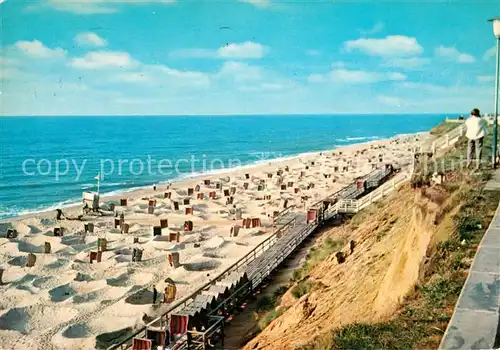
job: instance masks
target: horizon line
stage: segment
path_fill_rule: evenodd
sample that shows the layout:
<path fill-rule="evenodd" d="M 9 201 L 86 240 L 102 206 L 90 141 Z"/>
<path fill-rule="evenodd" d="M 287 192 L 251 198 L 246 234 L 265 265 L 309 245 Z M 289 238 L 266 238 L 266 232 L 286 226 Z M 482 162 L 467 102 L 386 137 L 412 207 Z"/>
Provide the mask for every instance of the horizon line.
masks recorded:
<path fill-rule="evenodd" d="M 464 115 L 469 113 L 467 112 L 416 112 L 414 113 L 338 113 L 273 113 L 259 113 L 237 114 L 102 114 L 70 114 L 66 115 L 62 114 L 52 115 L 47 114 L 33 115 L 0 115 L 0 118 L 14 118 L 23 117 L 27 118 L 45 117 L 228 117 L 261 116 L 331 116 L 378 116 L 382 115 L 391 116 L 412 115 L 416 116 L 421 115 L 441 115 L 445 116 L 452 115 Z M 486 115 L 490 113 L 482 113 Z"/>

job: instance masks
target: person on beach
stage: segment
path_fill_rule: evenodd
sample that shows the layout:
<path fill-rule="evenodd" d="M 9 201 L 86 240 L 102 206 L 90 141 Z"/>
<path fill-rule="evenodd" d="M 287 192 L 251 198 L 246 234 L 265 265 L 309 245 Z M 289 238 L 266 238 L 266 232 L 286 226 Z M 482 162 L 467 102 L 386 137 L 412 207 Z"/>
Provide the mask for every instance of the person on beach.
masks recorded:
<path fill-rule="evenodd" d="M 66 219 L 66 217 L 64 213 L 63 213 L 61 209 L 56 209 L 57 214 L 56 215 L 56 220 L 59 221 L 59 220 Z"/>
<path fill-rule="evenodd" d="M 155 286 L 153 286 L 153 304 L 156 304 L 157 296 L 158 296 L 158 292 Z"/>
<path fill-rule="evenodd" d="M 468 140 L 467 161 L 467 168 L 470 168 L 475 151 L 476 161 L 476 169 L 479 169 L 482 155 L 482 151 L 484 138 L 488 133 L 485 121 L 481 118 L 479 109 L 474 108 L 465 123 L 467 131 L 466 132 L 466 136 Z"/>

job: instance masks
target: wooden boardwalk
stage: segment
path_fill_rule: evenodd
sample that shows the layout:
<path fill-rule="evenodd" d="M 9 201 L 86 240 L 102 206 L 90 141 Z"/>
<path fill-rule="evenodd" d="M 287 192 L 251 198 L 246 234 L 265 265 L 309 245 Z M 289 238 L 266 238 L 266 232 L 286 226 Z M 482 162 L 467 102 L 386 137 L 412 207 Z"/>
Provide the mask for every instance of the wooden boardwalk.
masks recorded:
<path fill-rule="evenodd" d="M 207 331 L 191 334 L 201 334 L 203 341 L 197 344 L 197 348 L 204 348 L 208 332 L 213 335 L 218 326 L 223 328 L 224 318 L 219 316 L 231 305 L 237 303 L 241 295 L 245 296 L 254 289 L 267 277 L 323 222 L 339 215 L 356 213 L 395 190 L 411 179 L 413 168 L 397 173 L 389 179 L 393 172 L 393 167 L 386 167 L 382 169 L 376 169 L 358 181 L 350 185 L 314 204 L 310 208 L 316 209 L 316 215 L 312 220 L 308 220 L 306 213 L 295 208 L 285 209 L 275 221 L 275 230 L 270 236 L 242 258 L 215 278 L 172 306 L 161 316 L 109 349 L 123 349 L 132 348 L 132 338 L 146 338 L 147 330 L 160 324 L 168 324 L 168 319 L 171 315 L 178 314 L 188 315 L 193 314 L 203 314 L 215 321 L 207 327 Z M 453 145 L 464 133 L 465 129 L 464 125 L 460 125 L 449 133 L 433 141 L 429 150 L 434 153 Z M 175 341 L 174 349 L 179 349 L 187 347 L 187 339 L 186 335 Z M 200 301 L 203 295 L 214 295 L 217 301 L 215 307 L 206 302 Z M 425 145 L 416 148 L 414 152 L 422 152 L 430 147 Z M 224 291 L 227 286 L 232 290 L 229 297 Z M 217 294 L 216 290 L 220 290 L 222 294 Z M 361 197 L 364 192 L 368 193 Z M 360 180 L 363 184 L 359 185 Z"/>

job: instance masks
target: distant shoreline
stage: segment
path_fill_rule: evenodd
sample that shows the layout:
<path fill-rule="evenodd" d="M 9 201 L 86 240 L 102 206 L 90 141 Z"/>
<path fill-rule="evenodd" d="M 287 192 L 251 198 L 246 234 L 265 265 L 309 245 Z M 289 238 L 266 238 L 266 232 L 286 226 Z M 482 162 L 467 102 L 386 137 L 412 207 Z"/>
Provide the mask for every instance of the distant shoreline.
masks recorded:
<path fill-rule="evenodd" d="M 50 118 L 54 117 L 55 118 L 65 117 L 69 118 L 78 117 L 100 118 L 115 117 L 178 117 L 182 118 L 191 117 L 201 117 L 205 118 L 216 117 L 291 117 L 305 117 L 309 116 L 314 117 L 334 117 L 357 116 L 385 116 L 389 117 L 412 116 L 418 117 L 419 116 L 441 115 L 444 117 L 451 116 L 468 115 L 468 112 L 451 112 L 447 113 L 438 112 L 434 113 L 406 113 L 402 114 L 392 113 L 308 113 L 286 114 L 267 113 L 255 114 L 189 114 L 185 115 L 179 114 L 136 114 L 124 115 L 120 114 L 100 115 L 88 115 L 84 114 L 66 115 L 2 115 L 0 118 L 41 118 L 45 117 Z"/>
<path fill-rule="evenodd" d="M 176 178 L 169 180 L 164 180 L 157 183 L 157 193 L 167 184 L 174 184 L 177 186 L 198 182 L 201 178 L 208 178 L 213 179 L 218 176 L 241 173 L 246 169 L 251 169 L 254 171 L 269 166 L 269 164 L 282 165 L 302 157 L 306 159 L 320 154 L 320 153 L 344 150 L 360 147 L 406 136 L 415 135 L 428 135 L 428 132 L 421 132 L 405 134 L 398 134 L 389 138 L 383 138 L 362 142 L 356 142 L 330 149 L 309 152 L 305 152 L 279 158 L 272 158 L 265 161 L 258 161 L 233 168 L 219 169 L 203 173 L 197 173 L 193 176 Z M 60 205 L 54 204 L 42 209 L 31 211 L 18 215 L 0 218 L 0 223 L 13 222 L 41 215 L 45 217 L 49 213 L 53 213 L 55 209 L 74 210 L 82 206 L 81 200 L 75 199 L 75 202 L 64 205 Z M 107 192 L 101 192 L 100 196 L 101 202 L 114 201 L 124 198 L 131 198 L 152 191 L 152 185 L 146 185 Z M 87 191 L 82 190 L 82 193 Z"/>

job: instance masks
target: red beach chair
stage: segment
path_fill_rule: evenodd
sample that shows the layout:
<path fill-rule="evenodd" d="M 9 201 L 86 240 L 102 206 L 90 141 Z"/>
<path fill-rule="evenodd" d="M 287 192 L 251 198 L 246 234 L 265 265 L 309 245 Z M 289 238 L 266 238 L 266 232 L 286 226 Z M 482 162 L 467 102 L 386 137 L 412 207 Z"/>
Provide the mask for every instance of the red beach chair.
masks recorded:
<path fill-rule="evenodd" d="M 185 334 L 187 332 L 189 316 L 181 315 L 171 315 L 169 324 L 170 334 L 174 336 L 181 335 Z"/>
<path fill-rule="evenodd" d="M 134 338 L 133 341 L 133 350 L 151 350 L 152 348 L 152 341 L 148 339 Z"/>

